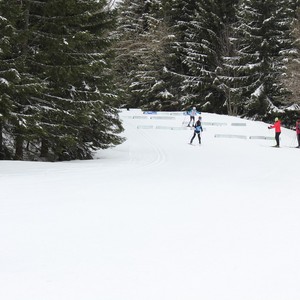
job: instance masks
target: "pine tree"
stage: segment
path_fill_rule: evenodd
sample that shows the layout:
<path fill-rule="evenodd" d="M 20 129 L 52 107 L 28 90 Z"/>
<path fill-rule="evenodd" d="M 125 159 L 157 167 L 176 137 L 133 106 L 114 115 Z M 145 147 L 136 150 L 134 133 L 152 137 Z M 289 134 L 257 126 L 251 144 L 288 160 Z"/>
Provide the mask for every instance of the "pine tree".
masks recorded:
<path fill-rule="evenodd" d="M 195 104 L 199 105 L 204 109 L 208 109 L 214 111 L 223 111 L 223 94 L 218 88 L 215 82 L 216 76 L 216 68 L 220 66 L 222 62 L 222 46 L 224 33 L 234 16 L 232 14 L 233 6 L 236 1 L 200 0 L 201 1 L 185 0 L 184 3 L 177 4 L 179 8 L 183 4 L 182 10 L 185 12 L 177 22 L 177 27 L 181 33 L 178 35 L 179 39 L 178 43 L 179 47 L 178 52 L 181 56 L 182 66 L 182 80 L 183 78 L 182 88 L 185 93 L 184 101 L 190 104 Z"/>
<path fill-rule="evenodd" d="M 291 20 L 289 10 L 288 2 L 279 0 L 243 0 L 238 9 L 238 22 L 236 27 L 238 48 L 238 53 L 240 66 L 239 76 L 243 76 L 246 79 L 244 83 L 245 88 L 243 94 L 244 102 L 243 104 L 244 112 L 250 115 L 262 116 L 268 112 L 274 110 L 282 104 L 282 99 L 287 91 L 283 88 L 281 77 L 284 71 L 284 59 L 286 54 L 292 47 L 292 42 L 290 39 L 290 30 Z"/>
<path fill-rule="evenodd" d="M 294 41 L 293 45 L 295 49 L 286 57 L 285 56 L 286 75 L 283 79 L 284 86 L 288 89 L 291 93 L 287 99 L 285 99 L 285 105 L 291 109 L 300 109 L 300 91 L 299 87 L 300 75 L 300 7 L 300 1 L 290 1 L 290 9 L 291 13 L 294 18 L 292 25 L 292 36 Z"/>
<path fill-rule="evenodd" d="M 1 61 L 0 72 L 0 128 L 1 132 L 0 147 L 1 158 L 30 159 L 36 159 L 39 155 L 48 159 L 56 160 L 75 159 L 84 159 L 92 157 L 92 151 L 121 143 L 123 139 L 117 135 L 122 131 L 122 126 L 117 113 L 118 102 L 115 94 L 111 92 L 114 88 L 112 84 L 111 67 L 112 54 L 110 48 L 109 32 L 113 26 L 115 17 L 109 9 L 105 0 L 99 1 L 57 0 L 43 1 L 24 0 L 14 2 L 0 1 L 0 57 Z"/>
<path fill-rule="evenodd" d="M 36 123 L 37 116 L 37 112 L 32 103 L 33 97 L 42 89 L 42 85 L 36 77 L 29 72 L 27 60 L 30 53 L 28 45 L 29 29 L 28 9 L 29 5 L 28 0 L 21 3 L 11 3 L 11 1 L 1 1 L 0 6 L 0 19 L 1 33 L 0 50 L 1 68 L 0 72 L 1 80 L 0 92 L 1 112 L 0 125 L 1 133 L 1 158 L 6 158 L 23 159 L 25 143 L 32 139 L 38 127 Z"/>
<path fill-rule="evenodd" d="M 39 124 L 41 129 L 40 140 L 40 148 L 41 156 L 59 160 L 74 159 L 86 159 L 92 157 L 92 151 L 101 148 L 106 148 L 120 143 L 123 139 L 117 135 L 123 130 L 118 116 L 116 106 L 118 105 L 115 96 L 111 91 L 113 87 L 111 83 L 110 67 L 111 55 L 109 48 L 110 43 L 108 35 L 113 25 L 113 15 L 106 7 L 106 1 L 51 0 L 43 1 L 32 1 L 30 8 L 30 21 L 35 30 L 31 46 L 34 51 L 34 59 L 31 63 L 32 71 L 46 82 L 47 88 L 36 101 L 41 116 Z"/>
<path fill-rule="evenodd" d="M 146 21 L 144 16 L 145 6 L 144 1 L 134 0 L 124 0 L 117 5 L 118 15 L 118 21 L 116 30 L 112 35 L 115 41 L 114 45 L 116 54 L 116 57 L 114 65 L 118 90 L 121 95 L 122 103 L 132 107 L 138 107 L 140 104 L 140 100 L 138 95 L 136 96 L 133 91 L 134 87 L 133 74 L 138 67 L 140 62 L 139 53 L 140 49 L 144 46 L 141 36 L 143 35 L 146 25 Z"/>
<path fill-rule="evenodd" d="M 168 65 L 170 49 L 170 43 L 173 37 L 171 28 L 167 25 L 165 16 L 167 7 L 167 3 L 155 0 L 149 1 L 124 1 L 118 6 L 119 15 L 119 19 L 117 31 L 116 47 L 117 56 L 116 63 L 116 72 L 118 77 L 120 89 L 123 90 L 123 97 L 125 102 L 129 103 L 128 105 L 135 107 L 139 106 L 145 109 L 174 109 L 179 102 L 174 101 L 175 96 L 172 88 L 171 79 L 172 75 L 168 70 Z"/>
<path fill-rule="evenodd" d="M 230 115 L 237 115 L 243 113 L 243 95 L 249 88 L 250 77 L 244 72 L 243 63 L 243 55 L 240 54 L 238 49 L 239 43 L 239 39 L 234 29 L 237 23 L 237 1 L 233 2 L 231 1 L 227 7 L 229 9 L 228 18 L 225 18 L 224 26 L 220 41 L 220 60 L 216 70 L 216 78 L 214 82 L 224 98 L 223 106 L 226 107 L 226 112 Z"/>
<path fill-rule="evenodd" d="M 167 13 L 167 23 L 169 27 L 174 28 L 174 39 L 171 43 L 170 47 L 169 56 L 170 57 L 168 67 L 167 69 L 169 74 L 171 74 L 173 83 L 178 100 L 179 99 L 182 109 L 185 109 L 187 105 L 193 104 L 193 94 L 191 97 L 191 89 L 187 91 L 186 83 L 189 79 L 189 67 L 186 62 L 187 50 L 186 41 L 186 33 L 188 32 L 189 28 L 194 16 L 196 7 L 196 1 L 192 0 L 184 0 L 180 1 L 176 0 L 174 0 L 169 2 L 169 9 Z"/>
<path fill-rule="evenodd" d="M 4 159 L 7 158 L 7 149 L 6 140 L 4 134 L 8 134 L 8 125 L 12 116 L 11 117 L 12 96 L 13 92 L 11 88 L 12 84 L 11 80 L 9 81 L 13 74 L 10 71 L 9 66 L 5 63 L 7 58 L 9 57 L 9 53 L 11 49 L 11 42 L 12 36 L 15 31 L 13 27 L 5 16 L 4 12 L 5 6 L 3 2 L 0 2 L 0 58 L 1 62 L 0 67 L 0 159 Z"/>

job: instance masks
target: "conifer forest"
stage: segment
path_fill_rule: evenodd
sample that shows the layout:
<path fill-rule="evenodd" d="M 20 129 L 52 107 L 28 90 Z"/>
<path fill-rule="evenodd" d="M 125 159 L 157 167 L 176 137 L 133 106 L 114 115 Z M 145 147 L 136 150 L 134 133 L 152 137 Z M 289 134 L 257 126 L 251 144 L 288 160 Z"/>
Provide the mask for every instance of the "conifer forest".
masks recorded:
<path fill-rule="evenodd" d="M 292 126 L 300 115 L 300 0 L 71 0 L 0 0 L 0 159 L 55 161 L 92 158 L 95 150 L 107 148 L 124 142 L 121 136 L 123 129 L 118 113 L 120 108 L 139 108 L 146 110 L 184 111 L 195 105 L 199 111 L 233 115 L 264 121 L 271 120 L 276 116 L 280 117 L 286 126 Z"/>

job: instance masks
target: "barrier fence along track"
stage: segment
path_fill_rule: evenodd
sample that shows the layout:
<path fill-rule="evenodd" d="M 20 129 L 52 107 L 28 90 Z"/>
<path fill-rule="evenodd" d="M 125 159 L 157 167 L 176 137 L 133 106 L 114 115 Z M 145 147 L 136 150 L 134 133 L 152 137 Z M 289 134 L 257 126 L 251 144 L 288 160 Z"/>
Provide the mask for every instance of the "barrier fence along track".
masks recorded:
<path fill-rule="evenodd" d="M 215 134 L 214 137 L 217 138 L 229 138 L 248 139 L 257 139 L 268 140 L 272 140 L 276 139 L 274 137 L 262 136 L 251 136 L 247 137 L 246 135 L 242 135 L 226 134 Z M 192 128 L 188 127 L 161 126 L 145 125 L 137 125 L 137 129 L 152 129 L 171 130 L 189 130 Z M 206 131 L 206 128 L 203 128 L 204 131 Z"/>
<path fill-rule="evenodd" d="M 154 119 L 165 120 L 174 120 L 175 118 L 176 117 L 168 116 L 151 116 L 150 119 Z"/>
<path fill-rule="evenodd" d="M 256 139 L 271 140 L 275 140 L 275 138 L 274 137 L 262 136 L 249 136 L 249 139 Z"/>
<path fill-rule="evenodd" d="M 214 137 L 217 138 L 236 138 L 243 139 L 247 139 L 247 136 L 243 135 L 239 135 L 223 134 L 215 134 Z"/>
<path fill-rule="evenodd" d="M 139 125 L 138 124 L 137 129 L 152 129 L 155 127 L 152 125 Z"/>
<path fill-rule="evenodd" d="M 153 112 L 143 112 L 144 116 L 124 116 L 124 118 L 131 119 L 144 119 L 165 120 L 174 120 L 176 116 L 187 116 L 186 112 Z M 214 137 L 217 138 L 226 138 L 249 139 L 273 140 L 274 140 L 274 137 L 266 136 L 251 136 L 231 134 L 215 134 Z M 177 126 L 164 126 L 142 125 L 137 125 L 137 129 L 151 129 L 174 130 L 189 130 L 193 127 Z M 238 122 L 234 122 L 230 124 L 225 123 L 221 122 L 202 122 L 202 125 L 207 126 L 225 126 L 232 125 L 230 126 L 244 127 L 248 125 L 246 123 Z M 184 124 L 189 124 L 188 120 L 181 123 Z M 202 129 L 206 132 L 206 127 Z"/>
<path fill-rule="evenodd" d="M 215 122 L 202 122 L 202 125 L 211 126 L 227 126 L 227 123 Z"/>
<path fill-rule="evenodd" d="M 231 123 L 231 126 L 246 126 L 246 123 Z"/>

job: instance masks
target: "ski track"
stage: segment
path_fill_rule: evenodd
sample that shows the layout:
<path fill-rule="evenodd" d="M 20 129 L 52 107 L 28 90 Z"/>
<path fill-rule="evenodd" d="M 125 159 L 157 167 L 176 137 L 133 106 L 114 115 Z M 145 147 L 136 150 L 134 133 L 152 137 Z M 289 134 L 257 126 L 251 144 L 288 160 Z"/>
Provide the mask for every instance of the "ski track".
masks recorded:
<path fill-rule="evenodd" d="M 145 145 L 145 151 L 140 151 L 140 147 L 131 147 L 129 150 L 129 160 L 133 165 L 137 165 L 139 168 L 148 167 L 155 167 L 160 165 L 166 162 L 167 158 L 166 152 L 156 143 L 153 140 L 145 131 L 136 129 L 136 124 L 132 124 L 130 121 L 126 120 L 126 125 L 132 127 L 134 132 L 134 136 L 129 136 L 126 138 L 133 138 L 141 145 Z M 149 161 L 149 148 L 152 155 L 150 155 L 151 159 Z M 145 144 L 146 141 L 146 146 Z"/>

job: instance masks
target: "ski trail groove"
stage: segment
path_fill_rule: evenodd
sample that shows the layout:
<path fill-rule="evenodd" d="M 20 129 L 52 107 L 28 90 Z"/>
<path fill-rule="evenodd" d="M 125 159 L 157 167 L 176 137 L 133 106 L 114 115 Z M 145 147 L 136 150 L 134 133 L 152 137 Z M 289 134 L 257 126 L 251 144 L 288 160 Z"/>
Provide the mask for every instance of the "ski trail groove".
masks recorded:
<path fill-rule="evenodd" d="M 136 143 L 136 146 L 129 149 L 129 160 L 132 164 L 136 164 L 140 167 L 154 167 L 165 163 L 167 159 L 165 151 L 156 143 L 153 140 L 153 139 L 142 130 L 134 129 L 134 135 L 127 136 L 128 139 L 134 139 Z M 127 125 L 131 127 L 136 127 L 136 125 L 131 123 L 130 121 L 126 120 Z M 142 151 L 140 150 L 143 146 Z"/>

